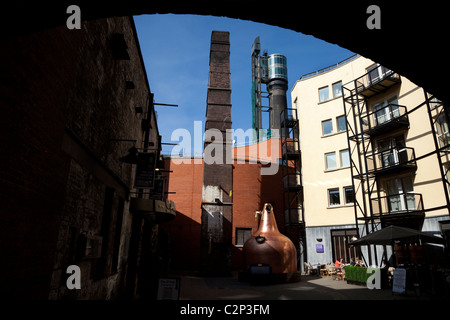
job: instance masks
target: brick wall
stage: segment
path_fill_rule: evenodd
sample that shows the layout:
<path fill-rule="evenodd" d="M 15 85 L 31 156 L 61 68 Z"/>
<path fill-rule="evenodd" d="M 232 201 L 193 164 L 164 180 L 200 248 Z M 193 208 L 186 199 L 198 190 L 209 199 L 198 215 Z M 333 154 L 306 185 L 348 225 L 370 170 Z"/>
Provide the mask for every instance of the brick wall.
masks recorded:
<path fill-rule="evenodd" d="M 168 198 L 176 203 L 177 215 L 174 220 L 163 224 L 159 226 L 170 233 L 172 245 L 172 268 L 179 269 L 198 270 L 200 265 L 201 206 L 202 198 L 203 164 L 195 164 L 193 159 L 185 159 L 190 163 L 174 164 L 174 160 L 166 158 L 166 167 L 173 171 L 169 174 L 168 185 Z M 274 206 L 274 211 L 279 229 L 282 233 L 284 229 L 283 195 L 281 169 L 275 176 L 261 176 L 261 164 L 245 162 L 247 163 L 233 165 L 233 178 L 232 192 L 233 210 L 231 264 L 232 269 L 241 270 L 243 263 L 242 248 L 235 247 L 235 234 L 236 228 L 251 228 L 254 233 L 257 229 L 257 220 L 255 220 L 255 211 L 262 209 L 264 203 L 269 202 Z"/>
<path fill-rule="evenodd" d="M 179 269 L 198 270 L 200 259 L 201 214 L 202 191 L 203 181 L 203 163 L 195 164 L 193 160 L 186 164 L 176 164 L 170 159 L 165 159 L 166 163 L 165 168 L 172 171 L 169 175 L 167 191 L 169 192 L 168 199 L 173 200 L 176 205 L 177 214 L 174 220 L 160 225 L 161 229 L 169 231 L 172 245 L 172 268 Z"/>
<path fill-rule="evenodd" d="M 80 299 L 99 299 L 112 298 L 117 295 L 123 276 L 122 258 L 116 266 L 113 258 L 127 253 L 123 245 L 129 236 L 131 220 L 126 201 L 132 180 L 132 166 L 118 161 L 119 157 L 124 156 L 132 144 L 113 141 L 109 139 L 137 139 L 137 148 L 142 146 L 141 114 L 135 113 L 135 106 L 147 107 L 149 90 L 138 47 L 135 42 L 132 21 L 125 17 L 83 23 L 81 30 L 68 30 L 65 26 L 5 41 L 0 59 L 2 64 L 1 95 L 3 99 L 0 129 L 0 145 L 3 151 L 0 156 L 1 205 L 0 214 L 2 256 L 1 291 L 10 297 L 41 298 L 61 298 L 65 296 Z M 74 259 L 73 244 L 81 234 L 85 236 L 102 236 L 104 245 L 101 259 Z M 81 290 L 69 290 L 65 287 L 66 267 L 74 262 L 82 269 Z M 114 33 L 123 33 L 130 60 L 118 60 L 112 55 L 110 39 Z M 118 216 L 123 215 L 122 228 L 115 228 Z M 135 89 L 127 89 L 124 81 L 133 81 Z M 120 233 L 120 248 L 115 240 Z M 105 220 L 106 210 L 111 215 Z"/>
<path fill-rule="evenodd" d="M 62 94 L 74 86 L 74 79 L 67 76 L 76 73 L 77 52 L 64 49 L 74 47 L 81 41 L 77 34 L 71 39 L 66 38 L 66 31 L 60 28 L 52 31 L 44 31 L 32 36 L 7 41 L 1 51 L 2 75 L 1 87 L 2 105 L 2 113 L 0 128 L 1 154 L 0 177 L 1 183 L 0 200 L 2 204 L 0 211 L 1 226 L 0 239 L 2 250 L 2 272 L 0 272 L 2 294 L 14 297 L 47 298 L 57 236 L 57 220 L 62 208 L 69 165 L 67 157 L 60 151 L 67 111 L 68 95 Z"/>
<path fill-rule="evenodd" d="M 233 245 L 236 245 L 236 228 L 251 228 L 253 233 L 257 231 L 258 227 L 258 220 L 255 219 L 255 211 L 261 211 L 265 203 L 270 203 L 273 205 L 275 216 L 279 230 L 283 233 L 284 229 L 283 196 L 282 180 L 281 169 L 274 175 L 261 175 L 261 164 L 255 164 L 247 162 L 244 164 L 235 164 L 233 171 Z M 233 268 L 242 270 L 243 266 L 243 261 L 242 248 L 234 248 L 232 255 L 232 264 Z"/>

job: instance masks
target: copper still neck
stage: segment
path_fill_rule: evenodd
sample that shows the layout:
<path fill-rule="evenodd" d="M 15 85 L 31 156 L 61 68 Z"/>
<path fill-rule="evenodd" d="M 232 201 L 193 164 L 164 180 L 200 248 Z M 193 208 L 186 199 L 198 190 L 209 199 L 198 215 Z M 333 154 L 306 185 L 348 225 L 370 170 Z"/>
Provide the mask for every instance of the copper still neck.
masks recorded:
<path fill-rule="evenodd" d="M 260 219 L 259 226 L 259 227 L 256 233 L 258 235 L 263 233 L 278 232 L 279 232 L 275 218 L 273 213 L 273 209 L 271 205 L 272 204 L 265 204 L 264 207 L 263 212 Z"/>

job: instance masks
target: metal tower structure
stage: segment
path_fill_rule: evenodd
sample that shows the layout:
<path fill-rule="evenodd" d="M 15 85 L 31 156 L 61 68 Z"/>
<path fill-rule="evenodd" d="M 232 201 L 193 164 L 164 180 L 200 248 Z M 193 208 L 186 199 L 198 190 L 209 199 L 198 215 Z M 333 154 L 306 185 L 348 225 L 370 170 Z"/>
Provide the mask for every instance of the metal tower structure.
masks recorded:
<path fill-rule="evenodd" d="M 281 145 L 281 164 L 283 180 L 283 195 L 284 213 L 285 233 L 293 241 L 296 246 L 297 252 L 297 263 L 298 269 L 302 268 L 304 260 L 306 256 L 306 238 L 304 212 L 303 189 L 301 167 L 301 153 L 299 139 L 299 124 L 296 108 L 285 108 L 280 115 L 280 123 L 281 129 L 280 133 Z"/>
<path fill-rule="evenodd" d="M 268 55 L 265 51 L 261 56 L 261 46 L 259 36 L 254 41 L 251 51 L 252 53 L 252 126 L 254 130 L 254 142 L 263 140 L 272 136 L 272 130 L 281 130 L 280 121 L 280 113 L 287 107 L 286 92 L 288 88 L 287 67 L 287 61 L 285 56 L 280 54 L 274 54 Z M 262 112 L 269 112 L 269 125 L 267 129 L 263 129 Z M 263 99 L 268 99 L 268 105 L 263 103 Z M 265 85 L 266 91 L 263 90 L 263 84 Z"/>
<path fill-rule="evenodd" d="M 348 146 L 350 153 L 352 184 L 355 195 L 354 209 L 356 225 L 364 235 L 390 225 L 398 225 L 421 230 L 426 212 L 441 209 L 446 209 L 450 212 L 449 181 L 447 171 L 449 167 L 444 165 L 443 158 L 448 156 L 450 145 L 449 135 L 436 133 L 437 122 L 442 121 L 448 128 L 448 108 L 446 104 L 426 92 L 424 101 L 416 106 L 407 106 L 399 105 L 395 100 L 380 108 L 373 110 L 369 107 L 369 99 L 376 98 L 384 94 L 391 88 L 401 85 L 402 81 L 400 75 L 382 66 L 377 66 L 377 68 L 343 85 L 343 101 L 346 118 Z M 437 156 L 445 197 L 445 201 L 439 206 L 426 208 L 422 198 L 422 194 L 404 191 L 398 194 L 382 196 L 380 191 L 382 187 L 380 183 L 381 179 L 394 174 L 414 174 L 418 167 L 418 161 L 433 156 Z M 382 149 L 375 144 L 380 137 L 393 137 L 400 132 L 407 133 L 410 129 L 409 115 L 421 108 L 426 108 L 430 124 L 430 132 L 433 137 L 435 150 L 426 154 L 419 155 L 402 140 L 395 141 L 395 146 L 387 149 Z M 377 260 L 377 250 L 368 250 L 369 264 Z M 358 226 L 359 222 L 363 224 L 362 231 Z"/>
<path fill-rule="evenodd" d="M 286 92 L 288 88 L 287 67 L 287 60 L 285 56 L 277 53 L 269 55 L 265 52 L 261 55 L 260 40 L 257 36 L 252 46 L 252 123 L 254 131 L 254 142 L 264 140 L 269 138 L 280 139 L 283 185 L 284 233 L 292 240 L 296 247 L 298 260 L 296 265 L 301 268 L 306 251 L 303 199 L 303 193 L 301 177 L 301 158 L 299 140 L 299 125 L 296 109 L 287 107 Z M 268 129 L 263 129 L 262 118 L 262 112 L 269 112 L 269 124 Z M 263 99 L 268 99 L 268 106 L 263 103 Z M 262 91 L 265 84 L 266 91 Z"/>
<path fill-rule="evenodd" d="M 262 130 L 262 112 L 264 107 L 265 111 L 269 111 L 269 106 L 264 106 L 263 108 L 262 98 L 268 98 L 268 92 L 262 90 L 262 84 L 267 84 L 268 79 L 267 64 L 267 53 L 264 53 L 261 57 L 260 53 L 261 49 L 259 36 L 254 41 L 251 51 L 252 53 L 252 89 L 251 93 L 252 99 L 252 127 L 254 130 L 253 137 L 253 141 L 256 142 L 264 139 L 267 133 L 264 134 Z"/>

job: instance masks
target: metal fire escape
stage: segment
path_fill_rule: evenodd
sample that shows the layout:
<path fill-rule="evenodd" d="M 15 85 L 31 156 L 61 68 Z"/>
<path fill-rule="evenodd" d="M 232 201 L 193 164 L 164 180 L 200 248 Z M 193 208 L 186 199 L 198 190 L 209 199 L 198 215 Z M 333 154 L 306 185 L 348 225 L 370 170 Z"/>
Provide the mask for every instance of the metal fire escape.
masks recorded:
<path fill-rule="evenodd" d="M 437 121 L 442 121 L 448 124 L 448 108 L 434 97 L 425 92 L 425 101 L 417 106 L 403 106 L 393 102 L 373 110 L 369 106 L 368 100 L 401 83 L 401 79 L 398 74 L 379 65 L 379 73 L 376 77 L 370 72 L 348 83 L 343 85 L 343 101 L 347 127 L 347 137 L 351 166 L 352 184 L 355 195 L 354 206 L 355 219 L 357 227 L 363 235 L 392 224 L 401 225 L 418 229 L 422 227 L 426 211 L 436 210 L 446 208 L 450 211 L 449 192 L 450 183 L 447 179 L 446 167 L 443 163 L 443 154 L 448 155 L 450 148 L 450 134 L 442 132 L 437 134 L 435 129 Z M 424 209 L 422 195 L 417 193 L 406 193 L 394 195 L 381 196 L 379 182 L 380 178 L 390 174 L 417 171 L 417 161 L 436 154 L 440 166 L 441 176 L 446 196 L 446 204 L 438 207 Z M 427 108 L 431 129 L 436 147 L 434 151 L 420 156 L 416 155 L 414 149 L 403 145 L 380 150 L 375 141 L 382 135 L 389 136 L 391 132 L 408 131 L 410 124 L 408 115 L 422 107 Z M 398 198 L 407 205 L 401 210 L 392 210 L 393 196 Z M 358 226 L 359 221 L 364 224 L 363 232 Z M 368 249 L 369 261 L 372 261 L 372 252 Z M 376 250 L 374 251 L 376 261 Z"/>
<path fill-rule="evenodd" d="M 281 144 L 283 187 L 283 197 L 285 224 L 285 234 L 295 243 L 297 250 L 297 263 L 298 269 L 302 269 L 304 258 L 306 255 L 306 240 L 304 216 L 303 190 L 301 168 L 301 155 L 299 139 L 299 123 L 297 115 L 297 110 L 294 108 L 285 108 L 281 113 L 281 130 L 280 134 Z"/>

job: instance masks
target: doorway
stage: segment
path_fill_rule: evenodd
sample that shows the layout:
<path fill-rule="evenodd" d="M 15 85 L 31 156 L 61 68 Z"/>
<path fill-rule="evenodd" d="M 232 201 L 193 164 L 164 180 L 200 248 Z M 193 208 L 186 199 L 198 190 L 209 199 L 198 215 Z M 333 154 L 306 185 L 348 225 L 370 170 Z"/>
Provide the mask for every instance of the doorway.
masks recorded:
<path fill-rule="evenodd" d="M 361 257 L 360 247 L 358 246 L 349 247 L 348 244 L 356 238 L 358 238 L 358 231 L 355 227 L 350 229 L 331 230 L 332 255 L 334 261 L 337 259 L 343 259 L 344 263 L 350 263 L 351 259 L 355 260 L 356 257 Z"/>

